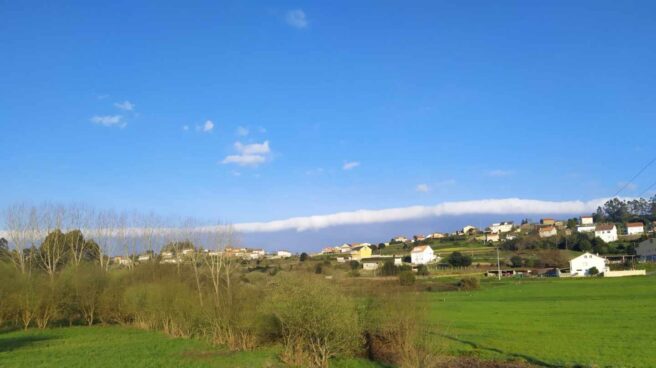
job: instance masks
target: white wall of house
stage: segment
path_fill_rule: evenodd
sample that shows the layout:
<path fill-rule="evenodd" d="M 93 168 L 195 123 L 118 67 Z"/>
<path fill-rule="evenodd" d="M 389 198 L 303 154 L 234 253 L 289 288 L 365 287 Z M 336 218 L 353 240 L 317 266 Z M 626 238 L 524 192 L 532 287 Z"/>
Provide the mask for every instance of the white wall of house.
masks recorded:
<path fill-rule="evenodd" d="M 288 258 L 292 256 L 291 252 L 287 251 L 277 251 L 277 256 L 281 258 Z"/>
<path fill-rule="evenodd" d="M 427 264 L 433 261 L 435 258 L 433 250 L 430 246 L 424 246 L 420 252 L 418 249 L 423 247 L 415 247 L 411 253 L 411 263 L 416 265 L 423 264 Z"/>
<path fill-rule="evenodd" d="M 644 232 L 644 226 L 636 226 L 634 227 L 627 227 L 627 235 L 634 235 L 643 234 Z"/>
<path fill-rule="evenodd" d="M 541 229 L 539 232 L 539 236 L 542 238 L 546 238 L 550 237 L 555 236 L 557 235 L 557 231 L 555 227 L 550 228 L 552 229 Z"/>
<path fill-rule="evenodd" d="M 490 230 L 494 233 L 501 233 L 510 232 L 513 228 L 513 224 L 511 223 L 496 223 L 491 226 L 490 225 Z"/>
<path fill-rule="evenodd" d="M 594 232 L 595 230 L 595 226 L 593 225 L 580 225 L 577 227 L 577 231 L 581 233 Z"/>
<path fill-rule="evenodd" d="M 363 270 L 368 270 L 370 271 L 375 270 L 379 268 L 379 264 L 376 262 L 364 262 L 363 264 L 362 262 Z"/>
<path fill-rule="evenodd" d="M 570 260 L 570 272 L 572 276 L 578 277 L 589 276 L 589 270 L 594 267 L 600 272 L 598 273 L 603 273 L 609 270 L 607 266 L 607 260 L 604 258 L 587 252 L 582 255 Z"/>
<path fill-rule="evenodd" d="M 595 237 L 599 237 L 600 238 L 606 242 L 613 242 L 618 240 L 617 229 L 616 225 L 610 230 L 595 230 Z"/>
<path fill-rule="evenodd" d="M 593 218 L 591 217 L 581 217 L 580 222 L 583 225 L 590 225 L 594 224 Z"/>

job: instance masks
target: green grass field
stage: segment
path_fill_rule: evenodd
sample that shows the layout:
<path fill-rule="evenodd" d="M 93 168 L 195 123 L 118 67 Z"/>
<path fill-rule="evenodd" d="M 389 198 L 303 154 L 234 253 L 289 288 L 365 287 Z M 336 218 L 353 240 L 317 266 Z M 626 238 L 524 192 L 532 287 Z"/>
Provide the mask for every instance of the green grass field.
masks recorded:
<path fill-rule="evenodd" d="M 467 356 L 498 360 L 521 360 L 545 367 L 656 367 L 656 277 L 606 279 L 539 279 L 484 281 L 481 290 L 469 292 L 436 292 L 424 293 L 432 327 L 427 342 L 444 355 Z M 0 367 L 114 367 L 129 366 L 152 367 L 282 367 L 275 347 L 248 352 L 231 353 L 199 340 L 172 339 L 160 333 L 122 327 L 96 326 L 8 332 L 0 334 Z M 333 367 L 351 368 L 380 367 L 373 363 L 358 359 L 334 361 Z"/>
<path fill-rule="evenodd" d="M 483 283 L 481 290 L 470 292 L 431 293 L 429 299 L 430 317 L 436 325 L 431 336 L 431 342 L 444 352 L 457 355 L 473 355 L 485 358 L 526 360 L 539 366 L 556 367 L 656 367 L 656 276 L 612 279 L 566 279 L 508 280 Z"/>
<path fill-rule="evenodd" d="M 0 334 L 0 367 L 6 368 L 15 367 L 109 367 L 228 367 L 232 368 L 265 367 L 283 367 L 278 358 L 276 348 L 260 349 L 255 351 L 231 353 L 196 339 L 174 339 L 159 333 L 123 327 L 78 327 L 23 331 Z M 331 366 L 345 368 L 372 368 L 381 366 L 361 359 L 346 359 L 333 362 Z"/>

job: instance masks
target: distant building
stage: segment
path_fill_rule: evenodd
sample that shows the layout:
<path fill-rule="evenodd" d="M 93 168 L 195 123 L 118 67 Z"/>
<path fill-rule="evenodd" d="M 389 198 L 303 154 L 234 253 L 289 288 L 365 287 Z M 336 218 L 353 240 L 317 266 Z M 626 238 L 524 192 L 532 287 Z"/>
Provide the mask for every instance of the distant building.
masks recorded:
<path fill-rule="evenodd" d="M 551 225 L 551 226 L 555 225 L 556 221 L 554 219 L 550 218 L 544 218 L 540 220 L 541 225 Z"/>
<path fill-rule="evenodd" d="M 395 242 L 403 242 L 403 243 L 408 241 L 408 239 L 406 237 L 402 236 L 397 236 L 392 239 Z"/>
<path fill-rule="evenodd" d="M 130 258 L 121 256 L 116 256 L 112 258 L 112 263 L 124 266 L 128 266 L 132 264 L 132 260 Z"/>
<path fill-rule="evenodd" d="M 546 227 L 541 227 L 539 230 L 539 237 L 541 238 L 545 238 L 552 237 L 557 235 L 557 230 L 555 226 L 544 226 Z"/>
<path fill-rule="evenodd" d="M 338 247 L 340 253 L 350 253 L 351 249 L 351 246 L 348 244 L 345 243 Z"/>
<path fill-rule="evenodd" d="M 485 242 L 499 242 L 500 240 L 500 234 L 498 233 L 493 232 L 491 233 L 486 233 L 485 236 Z"/>
<path fill-rule="evenodd" d="M 288 251 L 284 250 L 280 250 L 276 252 L 276 255 L 280 258 L 288 258 L 292 256 L 292 253 Z"/>
<path fill-rule="evenodd" d="M 433 250 L 430 246 L 417 246 L 412 249 L 411 254 L 411 264 L 418 265 L 422 264 L 424 265 L 429 263 L 436 259 Z"/>
<path fill-rule="evenodd" d="M 643 234 L 644 232 L 644 224 L 640 222 L 636 222 L 632 223 L 627 223 L 626 228 L 627 226 L 627 235 L 634 235 Z"/>
<path fill-rule="evenodd" d="M 372 253 L 372 251 L 370 247 L 366 245 L 362 245 L 364 246 L 360 246 L 352 248 L 351 249 L 351 259 L 353 260 L 360 261 L 364 258 L 366 258 L 371 257 Z"/>
<path fill-rule="evenodd" d="M 444 238 L 448 235 L 442 233 L 436 232 L 434 233 L 432 233 L 426 236 L 427 239 L 439 239 Z"/>
<path fill-rule="evenodd" d="M 599 224 L 595 226 L 595 237 L 600 238 L 606 242 L 613 242 L 618 240 L 617 229 L 615 224 Z"/>
<path fill-rule="evenodd" d="M 514 226 L 513 222 L 510 221 L 508 222 L 495 223 L 490 226 L 490 231 L 493 233 L 504 233 L 512 231 L 512 230 Z"/>
<path fill-rule="evenodd" d="M 413 238 L 415 242 L 423 241 L 427 238 L 424 235 L 420 234 L 416 235 L 414 235 Z"/>
<path fill-rule="evenodd" d="M 583 225 L 593 225 L 594 223 L 593 217 L 591 216 L 581 216 L 580 219 L 580 224 Z"/>
<path fill-rule="evenodd" d="M 140 261 L 142 262 L 151 260 L 152 257 L 151 254 L 143 254 L 138 257 L 138 261 Z"/>
<path fill-rule="evenodd" d="M 462 232 L 465 235 L 472 235 L 470 234 L 475 233 L 479 230 L 476 227 L 469 225 L 463 227 Z"/>
<path fill-rule="evenodd" d="M 586 276 L 590 276 L 590 269 L 595 268 L 597 269 L 598 273 L 603 273 L 609 271 L 607 264 L 609 262 L 604 258 L 587 252 L 582 255 L 577 257 L 570 260 L 570 272 L 571 276 L 580 277 Z"/>
<path fill-rule="evenodd" d="M 322 249 L 321 254 L 333 254 L 337 252 L 337 250 L 335 248 L 331 247 L 327 247 Z"/>
<path fill-rule="evenodd" d="M 636 253 L 638 257 L 642 260 L 647 261 L 656 261 L 656 239 L 652 238 L 641 242 L 636 249 Z"/>

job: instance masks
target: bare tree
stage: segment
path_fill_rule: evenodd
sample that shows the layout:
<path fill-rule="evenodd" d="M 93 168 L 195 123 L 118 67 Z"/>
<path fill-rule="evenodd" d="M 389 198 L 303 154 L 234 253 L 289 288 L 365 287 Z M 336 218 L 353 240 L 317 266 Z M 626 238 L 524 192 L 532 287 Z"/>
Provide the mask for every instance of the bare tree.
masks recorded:
<path fill-rule="evenodd" d="M 65 216 L 65 208 L 58 205 L 43 205 L 39 218 L 42 225 L 37 232 L 41 234 L 40 238 L 43 239 L 38 254 L 39 263 L 49 276 L 52 282 L 58 269 L 61 265 L 65 255 L 65 237 L 61 230 L 63 224 L 63 220 Z"/>
<path fill-rule="evenodd" d="M 89 247 L 90 243 L 84 238 L 84 234 L 91 231 L 89 228 L 94 215 L 93 209 L 79 205 L 71 205 L 67 211 L 66 224 L 67 229 L 72 238 L 68 239 L 68 250 L 72 262 L 76 269 L 77 269 L 84 258 L 91 250 Z M 89 232 L 86 237 L 92 236 Z M 75 230 L 79 230 L 72 233 L 70 232 Z"/>
<path fill-rule="evenodd" d="M 31 208 L 25 204 L 16 204 L 7 208 L 5 212 L 5 223 L 8 240 L 14 249 L 10 252 L 12 262 L 21 273 L 25 274 L 27 272 L 28 261 L 26 258 L 28 254 L 26 250 L 31 239 L 31 228 L 30 216 Z"/>

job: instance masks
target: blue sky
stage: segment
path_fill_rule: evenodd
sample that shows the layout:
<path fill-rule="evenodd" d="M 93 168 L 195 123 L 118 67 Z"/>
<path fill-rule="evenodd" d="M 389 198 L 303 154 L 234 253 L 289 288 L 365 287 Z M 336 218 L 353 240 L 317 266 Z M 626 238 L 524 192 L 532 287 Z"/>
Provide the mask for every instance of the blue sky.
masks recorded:
<path fill-rule="evenodd" d="M 380 209 L 478 199 L 515 197 L 554 201 L 607 198 L 655 155 L 653 137 L 656 118 L 655 2 L 582 1 L 544 2 L 510 1 L 407 2 L 393 1 L 268 2 L 216 1 L 178 2 L 0 2 L 0 158 L 2 173 L 0 208 L 17 201 L 83 202 L 102 208 L 131 209 L 236 222 L 255 222 L 363 209 Z M 650 168 L 622 194 L 638 195 L 656 179 L 656 167 Z"/>

